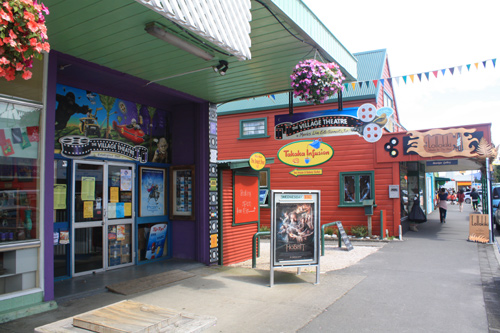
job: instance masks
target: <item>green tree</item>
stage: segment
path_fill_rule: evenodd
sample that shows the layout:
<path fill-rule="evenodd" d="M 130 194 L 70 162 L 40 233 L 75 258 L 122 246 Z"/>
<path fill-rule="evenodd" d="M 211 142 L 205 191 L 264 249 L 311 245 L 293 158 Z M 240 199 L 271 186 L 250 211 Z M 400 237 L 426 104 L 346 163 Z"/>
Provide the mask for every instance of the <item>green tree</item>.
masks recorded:
<path fill-rule="evenodd" d="M 103 95 L 99 95 L 99 99 L 107 113 L 106 118 L 107 123 L 106 128 L 106 133 L 105 138 L 109 139 L 109 135 L 110 131 L 109 122 L 110 113 L 115 103 L 116 99 L 116 98 L 108 96 Z"/>

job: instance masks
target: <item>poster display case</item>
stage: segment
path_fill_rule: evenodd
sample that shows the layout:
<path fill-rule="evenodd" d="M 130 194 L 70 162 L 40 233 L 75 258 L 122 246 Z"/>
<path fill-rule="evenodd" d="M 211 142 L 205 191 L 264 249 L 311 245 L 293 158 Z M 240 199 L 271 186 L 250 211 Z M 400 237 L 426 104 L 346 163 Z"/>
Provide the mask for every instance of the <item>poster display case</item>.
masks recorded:
<path fill-rule="evenodd" d="M 316 283 L 319 283 L 320 245 L 319 241 L 320 237 L 320 191 L 283 191 L 273 190 L 271 195 L 272 199 L 271 222 L 271 264 L 270 285 L 274 285 L 274 269 L 278 267 L 296 267 L 300 270 L 301 267 L 308 266 L 316 267 Z"/>
<path fill-rule="evenodd" d="M 186 165 L 182 166 L 172 166 L 170 170 L 171 197 L 170 218 L 175 219 L 194 220 L 194 207 L 195 203 L 194 201 L 195 193 L 194 195 L 195 183 L 195 169 L 194 165 Z"/>

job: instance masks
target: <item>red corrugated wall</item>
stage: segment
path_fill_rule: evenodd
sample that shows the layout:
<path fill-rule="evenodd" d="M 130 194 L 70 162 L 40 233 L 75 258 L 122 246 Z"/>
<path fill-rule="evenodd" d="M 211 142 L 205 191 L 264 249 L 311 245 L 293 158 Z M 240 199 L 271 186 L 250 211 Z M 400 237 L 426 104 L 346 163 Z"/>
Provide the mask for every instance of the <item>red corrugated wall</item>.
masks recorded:
<path fill-rule="evenodd" d="M 222 264 L 227 265 L 252 259 L 252 239 L 254 234 L 258 231 L 258 227 L 257 223 L 237 225 L 235 226 L 232 225 L 233 219 L 233 174 L 232 170 L 222 170 L 222 212 L 221 216 L 222 220 Z"/>
<path fill-rule="evenodd" d="M 363 207 L 339 208 L 339 173 L 354 171 L 375 171 L 375 200 L 376 206 L 372 220 L 373 234 L 380 234 L 380 210 L 384 210 L 384 228 L 389 230 L 390 235 L 397 235 L 400 222 L 399 213 L 399 199 L 389 199 L 388 185 L 399 185 L 399 163 L 376 163 L 376 153 L 375 144 L 366 141 L 357 135 L 353 135 L 330 137 L 323 137 L 322 141 L 334 147 L 334 154 L 331 160 L 313 168 L 324 170 L 322 175 L 295 177 L 289 173 L 296 168 L 283 164 L 277 157 L 277 152 L 283 146 L 297 140 L 274 140 L 274 115 L 289 113 L 287 108 L 274 110 L 228 115 L 219 115 L 218 120 L 219 133 L 218 137 L 219 155 L 219 160 L 240 159 L 249 158 L 252 153 L 261 152 L 267 157 L 275 157 L 275 163 L 269 165 L 271 176 L 271 190 L 321 190 L 321 224 L 340 220 L 346 228 L 361 225 L 367 225 L 367 219 Z M 239 140 L 239 123 L 241 119 L 267 118 L 268 138 L 247 139 Z M 295 113 L 336 108 L 336 105 L 322 105 L 318 106 L 308 106 L 294 109 Z M 270 225 L 270 208 L 261 208 L 261 225 Z M 374 99 L 344 103 L 344 108 L 356 107 L 364 103 L 375 103 Z M 224 190 L 230 184 L 224 183 Z M 226 235 L 222 241 L 226 244 Z M 387 140 L 386 136 L 380 140 Z"/>

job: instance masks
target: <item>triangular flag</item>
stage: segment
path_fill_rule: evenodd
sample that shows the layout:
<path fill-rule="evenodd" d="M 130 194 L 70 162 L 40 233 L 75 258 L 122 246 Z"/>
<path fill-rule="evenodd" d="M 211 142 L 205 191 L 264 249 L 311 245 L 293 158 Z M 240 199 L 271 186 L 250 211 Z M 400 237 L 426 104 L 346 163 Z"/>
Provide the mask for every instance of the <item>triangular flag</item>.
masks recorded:
<path fill-rule="evenodd" d="M 363 82 L 360 81 L 359 83 L 359 87 L 362 88 Z"/>
<path fill-rule="evenodd" d="M 414 74 L 410 75 L 409 75 L 412 82 L 413 84 L 414 80 Z"/>
<path fill-rule="evenodd" d="M 407 76 L 403 76 L 403 79 L 406 85 L 407 82 Z"/>
<path fill-rule="evenodd" d="M 271 96 L 275 101 L 275 98 L 276 100 L 275 95 L 271 95 Z"/>
<path fill-rule="evenodd" d="M 381 79 L 379 80 L 383 87 L 384 83 L 384 79 Z"/>
<path fill-rule="evenodd" d="M 355 82 L 354 82 L 351 83 L 353 90 L 354 92 L 356 84 Z"/>
<path fill-rule="evenodd" d="M 388 81 L 391 86 L 392 84 L 392 78 L 387 78 L 387 82 Z"/>
<path fill-rule="evenodd" d="M 437 79 L 438 76 L 438 71 L 433 71 L 433 73 Z"/>
<path fill-rule="evenodd" d="M 452 68 L 449 68 L 450 73 L 453 75 L 454 73 L 454 67 L 450 67 Z"/>
<path fill-rule="evenodd" d="M 372 81 L 376 89 L 377 85 L 377 80 L 374 80 Z"/>
<path fill-rule="evenodd" d="M 478 63 L 473 64 L 475 65 L 476 69 L 478 69 Z"/>
<path fill-rule="evenodd" d="M 344 85 L 346 93 L 348 90 L 348 84 L 346 83 Z"/>
<path fill-rule="evenodd" d="M 496 57 L 495 59 L 492 59 L 493 67 L 495 68 L 496 61 Z"/>
<path fill-rule="evenodd" d="M 426 75 L 427 80 L 429 80 L 429 75 L 430 73 L 429 72 L 425 72 L 425 77 Z"/>
<path fill-rule="evenodd" d="M 470 71 L 471 64 L 467 64 L 466 66 L 467 66 L 468 71 Z"/>
<path fill-rule="evenodd" d="M 395 80 L 396 78 L 396 82 L 399 86 L 399 81 L 400 77 L 396 77 Z"/>
<path fill-rule="evenodd" d="M 483 61 L 483 65 L 485 69 L 486 66 L 486 61 Z"/>
<path fill-rule="evenodd" d="M 421 81 L 422 73 L 418 73 L 420 74 L 417 74 L 419 81 Z"/>
<path fill-rule="evenodd" d="M 446 70 L 447 69 L 442 69 L 441 71 L 444 77 Z"/>
<path fill-rule="evenodd" d="M 461 75 L 462 66 L 458 66 L 459 72 Z"/>
<path fill-rule="evenodd" d="M 365 83 L 367 87 L 368 89 L 369 87 L 369 81 L 365 81 Z"/>

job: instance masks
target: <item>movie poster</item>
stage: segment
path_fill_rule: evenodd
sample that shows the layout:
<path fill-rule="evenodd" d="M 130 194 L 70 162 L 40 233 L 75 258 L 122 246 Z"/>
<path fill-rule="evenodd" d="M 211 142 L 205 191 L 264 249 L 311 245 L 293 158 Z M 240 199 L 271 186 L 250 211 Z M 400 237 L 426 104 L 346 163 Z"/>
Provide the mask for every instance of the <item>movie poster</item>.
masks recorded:
<path fill-rule="evenodd" d="M 318 211 L 319 203 L 319 193 L 273 193 L 274 205 L 272 233 L 273 241 L 273 259 L 274 265 L 289 265 L 312 264 L 318 263 L 318 239 L 319 215 Z"/>
<path fill-rule="evenodd" d="M 170 134 L 168 113 L 163 110 L 110 96 L 102 95 L 98 93 L 58 84 L 56 90 L 55 133 L 55 153 L 71 158 L 97 157 L 127 159 L 141 162 L 170 163 Z"/>

